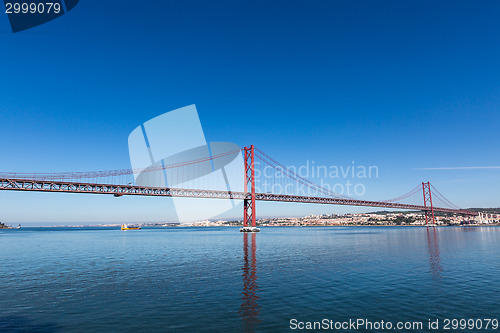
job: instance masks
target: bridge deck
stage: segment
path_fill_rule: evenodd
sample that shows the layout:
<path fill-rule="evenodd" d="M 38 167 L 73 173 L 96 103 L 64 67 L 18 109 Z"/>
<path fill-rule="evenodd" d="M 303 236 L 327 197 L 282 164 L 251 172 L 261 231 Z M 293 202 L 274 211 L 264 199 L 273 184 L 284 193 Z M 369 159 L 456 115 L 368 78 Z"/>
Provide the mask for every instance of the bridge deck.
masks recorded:
<path fill-rule="evenodd" d="M 242 200 L 250 197 L 250 193 L 211 190 L 150 187 L 131 185 L 98 184 L 88 183 L 37 180 L 29 179 L 12 179 L 0 178 L 0 190 L 31 191 L 35 191 L 67 193 L 111 194 L 116 196 L 131 195 L 178 197 L 201 198 L 234 199 Z M 418 205 L 350 199 L 338 198 L 301 196 L 280 194 L 256 193 L 256 200 L 269 201 L 309 203 L 376 207 L 426 211 L 431 208 Z M 434 207 L 434 211 L 471 215 L 476 215 L 479 213 L 438 207 Z"/>

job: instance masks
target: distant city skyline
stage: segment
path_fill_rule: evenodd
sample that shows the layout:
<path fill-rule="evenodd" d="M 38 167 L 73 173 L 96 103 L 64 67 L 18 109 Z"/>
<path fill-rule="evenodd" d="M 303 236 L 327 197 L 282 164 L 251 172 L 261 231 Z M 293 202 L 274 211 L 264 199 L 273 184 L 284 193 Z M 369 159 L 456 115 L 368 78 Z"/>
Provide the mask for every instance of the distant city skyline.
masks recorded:
<path fill-rule="evenodd" d="M 80 2 L 76 9 L 57 19 L 37 27 L 13 34 L 6 15 L 0 15 L 1 40 L 4 48 L 0 98 L 2 153 L 0 172 L 48 172 L 110 170 L 130 167 L 127 138 L 132 130 L 149 119 L 174 109 L 196 104 L 207 142 L 235 142 L 240 146 L 255 145 L 285 165 L 298 168 L 312 162 L 322 166 L 375 166 L 379 176 L 358 180 L 365 187 L 362 199 L 383 200 L 403 194 L 423 181 L 430 181 L 451 201 L 461 207 L 499 207 L 500 159 L 498 153 L 500 113 L 500 1 L 395 1 L 373 2 L 368 1 L 184 2 L 151 1 L 137 7 L 137 2 L 106 1 L 96 11 L 94 2 Z M 66 224 L 172 220 L 173 202 L 167 198 L 113 196 L 0 191 L 0 221 L 10 224 L 33 222 L 45 225 L 61 223 Z M 369 208 L 283 203 L 257 202 L 257 217 L 292 216 L 373 211 Z M 220 218 L 241 218 L 241 206 L 237 206 Z M 192 199 L 194 207 L 202 199 Z"/>

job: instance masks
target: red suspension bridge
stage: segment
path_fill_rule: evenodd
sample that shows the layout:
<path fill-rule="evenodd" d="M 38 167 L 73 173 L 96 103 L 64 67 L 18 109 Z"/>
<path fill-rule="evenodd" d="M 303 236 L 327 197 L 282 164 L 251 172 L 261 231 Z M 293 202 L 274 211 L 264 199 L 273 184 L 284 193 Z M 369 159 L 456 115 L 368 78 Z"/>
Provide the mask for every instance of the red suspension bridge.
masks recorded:
<path fill-rule="evenodd" d="M 462 209 L 452 203 L 428 182 L 423 182 L 407 193 L 389 200 L 379 201 L 361 200 L 340 195 L 325 187 L 320 186 L 283 165 L 252 145 L 238 150 L 230 151 L 204 158 L 171 164 L 156 165 L 144 170 L 123 169 L 119 170 L 83 172 L 47 173 L 28 174 L 24 173 L 0 173 L 0 190 L 109 194 L 119 197 L 125 195 L 229 199 L 244 200 L 243 226 L 256 228 L 256 201 L 274 201 L 376 207 L 424 211 L 426 224 L 431 225 L 435 224 L 435 212 L 444 212 L 473 217 L 479 213 Z M 222 168 L 241 154 L 243 155 L 243 167 L 236 172 L 245 172 L 241 177 L 244 181 L 242 190 L 236 191 L 221 188 L 219 183 L 202 172 L 200 166 L 210 164 L 212 168 Z M 173 184 L 179 184 L 187 178 L 201 181 L 190 182 L 189 188 L 180 188 L 165 186 L 139 186 L 135 181 L 138 174 L 149 174 L 156 177 L 161 177 L 168 171 L 172 177 L 168 179 Z M 412 202 L 417 196 L 422 204 Z"/>

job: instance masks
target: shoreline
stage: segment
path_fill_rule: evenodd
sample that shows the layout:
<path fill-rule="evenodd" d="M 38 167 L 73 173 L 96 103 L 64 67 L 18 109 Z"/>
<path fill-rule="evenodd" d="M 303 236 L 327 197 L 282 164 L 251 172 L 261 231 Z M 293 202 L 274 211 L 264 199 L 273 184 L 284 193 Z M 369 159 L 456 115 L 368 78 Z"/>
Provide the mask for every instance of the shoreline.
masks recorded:
<path fill-rule="evenodd" d="M 395 225 L 391 224 L 383 225 L 382 224 L 374 225 L 349 224 L 343 225 L 256 225 L 260 228 L 269 228 L 292 227 L 300 228 L 337 227 L 417 227 L 424 228 L 440 227 L 438 228 L 447 227 L 500 227 L 499 222 L 494 224 L 473 224 L 451 225 L 437 225 L 433 226 L 419 225 Z M 0 230 L 10 230 L 35 229 L 66 228 L 70 229 L 83 228 L 92 228 L 115 229 L 120 228 L 120 225 L 63 225 L 57 226 L 26 226 L 21 229 L 8 226 L 6 227 L 0 227 Z M 240 228 L 244 226 L 240 225 L 223 225 L 201 226 L 192 225 L 182 226 L 171 226 L 165 227 L 160 225 L 154 226 L 143 225 L 139 224 L 142 228 L 149 229 L 187 228 Z"/>

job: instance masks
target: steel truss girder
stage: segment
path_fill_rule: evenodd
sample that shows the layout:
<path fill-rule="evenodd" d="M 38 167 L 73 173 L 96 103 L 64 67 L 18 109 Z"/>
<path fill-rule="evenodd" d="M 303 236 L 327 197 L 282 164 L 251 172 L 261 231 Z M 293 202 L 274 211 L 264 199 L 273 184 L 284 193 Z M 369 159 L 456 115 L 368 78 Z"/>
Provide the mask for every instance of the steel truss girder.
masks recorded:
<path fill-rule="evenodd" d="M 256 193 L 256 200 L 269 201 L 298 202 L 304 203 L 327 204 L 361 206 L 365 206 L 387 208 L 418 210 L 426 211 L 432 208 L 416 205 L 382 202 L 339 198 L 317 197 L 300 196 L 280 194 Z M 439 211 L 460 214 L 471 214 L 478 215 L 475 213 L 463 210 L 455 210 L 446 208 L 434 207 L 434 211 Z"/>
<path fill-rule="evenodd" d="M 252 197 L 252 193 L 194 189 L 182 189 L 125 185 L 100 184 L 37 180 L 17 179 L 5 179 L 0 179 L 0 190 L 31 191 L 71 193 L 108 194 L 117 196 L 128 195 L 158 196 L 169 197 L 183 197 L 202 198 L 248 200 L 251 201 Z M 306 203 L 363 206 L 429 211 L 430 207 L 414 205 L 372 201 L 336 198 L 300 196 L 280 194 L 255 193 L 255 200 Z M 475 216 L 479 213 L 463 210 L 456 210 L 445 208 L 433 207 L 434 211 L 446 212 L 458 214 L 470 215 Z"/>
<path fill-rule="evenodd" d="M 169 197 L 185 197 L 208 198 L 235 199 L 244 199 L 246 195 L 242 192 L 233 192 L 212 190 L 184 189 L 147 187 L 130 185 L 95 184 L 52 181 L 22 180 L 13 179 L 0 179 L 0 190 L 38 191 L 53 192 L 78 193 L 111 194 L 116 196 L 129 195 L 164 196 Z"/>

